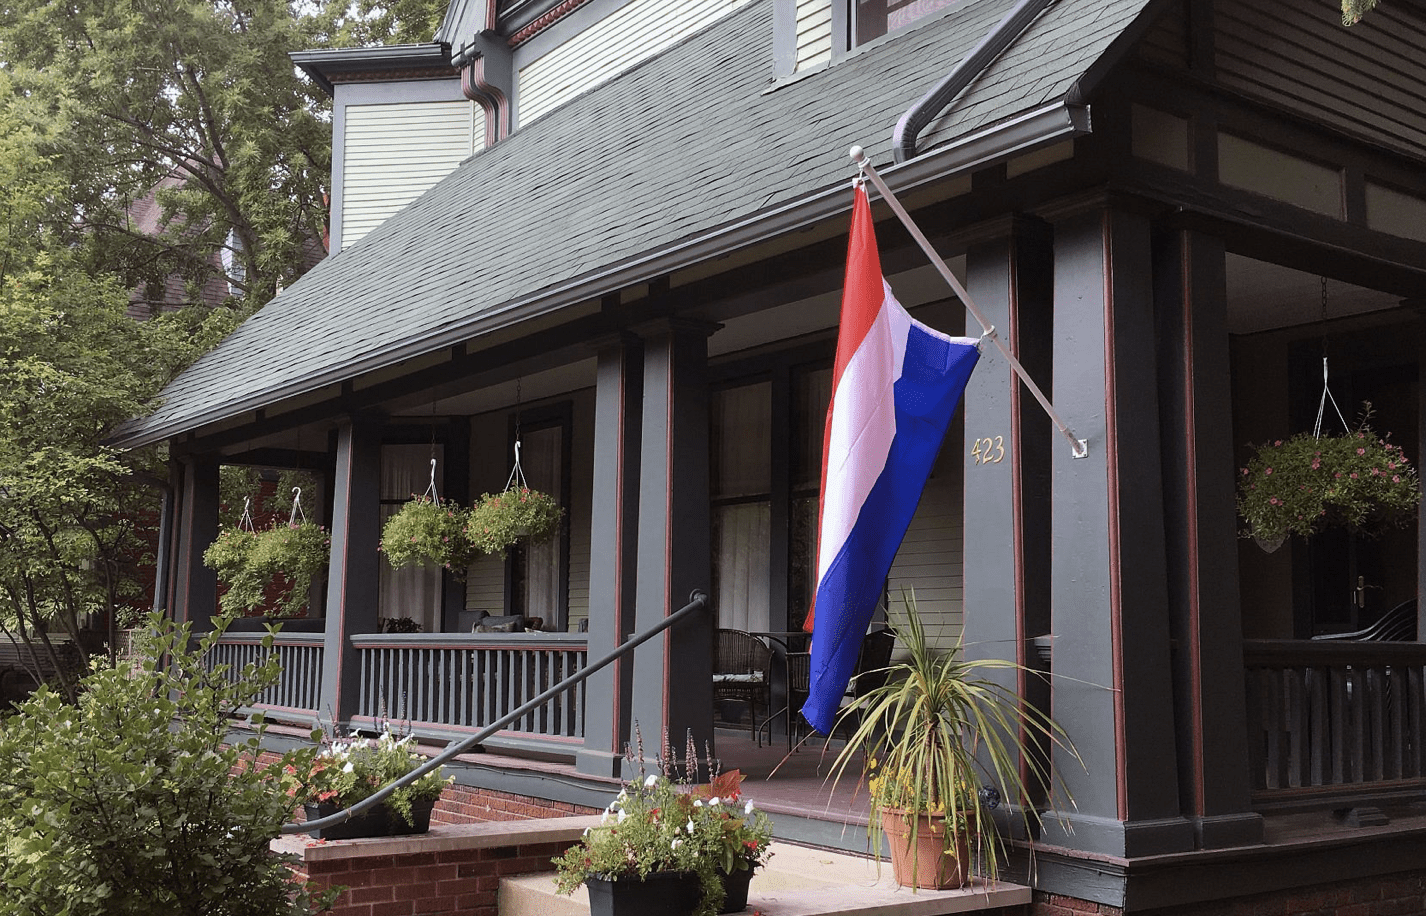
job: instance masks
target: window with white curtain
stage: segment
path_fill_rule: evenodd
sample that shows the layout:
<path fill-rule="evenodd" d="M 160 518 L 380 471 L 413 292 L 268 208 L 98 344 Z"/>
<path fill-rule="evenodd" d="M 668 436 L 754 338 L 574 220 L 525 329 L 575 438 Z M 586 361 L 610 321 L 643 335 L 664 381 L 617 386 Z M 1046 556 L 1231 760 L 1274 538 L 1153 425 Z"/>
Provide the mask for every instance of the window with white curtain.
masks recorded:
<path fill-rule="evenodd" d="M 409 566 L 394 570 L 383 556 L 379 566 L 379 615 L 386 619 L 409 617 L 421 625 L 423 632 L 434 632 L 440 629 L 443 585 L 440 569 L 426 566 Z M 407 501 L 426 492 L 430 483 L 432 455 L 437 459 L 437 485 L 441 485 L 442 446 L 420 445 L 383 445 L 381 451 L 380 507 L 382 524 Z"/>
<path fill-rule="evenodd" d="M 815 593 L 819 498 L 826 410 L 831 396 L 831 368 L 822 367 L 795 372 L 792 385 L 792 427 L 794 432 L 791 451 L 789 559 L 789 626 L 799 627 Z"/>
<path fill-rule="evenodd" d="M 711 399 L 712 594 L 720 627 L 754 631 L 771 630 L 770 591 L 772 416 L 771 407 L 772 385 L 765 381 L 715 391 Z"/>

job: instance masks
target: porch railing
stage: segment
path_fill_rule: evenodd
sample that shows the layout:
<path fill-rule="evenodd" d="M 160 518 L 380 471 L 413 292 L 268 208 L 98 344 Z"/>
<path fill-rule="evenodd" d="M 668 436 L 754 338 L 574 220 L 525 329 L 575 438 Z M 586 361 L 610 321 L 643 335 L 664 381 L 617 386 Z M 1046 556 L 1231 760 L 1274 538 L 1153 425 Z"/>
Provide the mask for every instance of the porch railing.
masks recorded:
<path fill-rule="evenodd" d="M 304 721 L 316 721 L 320 704 L 324 635 L 320 633 L 280 633 L 275 636 L 270 650 L 261 645 L 266 633 L 228 633 L 223 635 L 208 657 L 206 663 L 210 668 L 220 664 L 227 664 L 230 672 L 240 672 L 246 664 L 266 661 L 270 654 L 277 654 L 281 664 L 281 673 L 278 680 L 262 694 L 257 707 L 265 712 L 282 714 Z"/>
<path fill-rule="evenodd" d="M 487 726 L 581 668 L 587 661 L 587 638 L 579 633 L 445 634 L 352 635 L 351 640 L 360 662 L 361 686 L 356 713 L 358 719 L 407 721 L 417 733 L 462 735 Z M 583 738 L 585 691 L 582 683 L 553 697 L 509 723 L 493 742 L 534 747 L 577 742 Z"/>
<path fill-rule="evenodd" d="M 1426 643 L 1249 640 L 1244 642 L 1248 725 L 1252 787 L 1258 800 L 1392 786 L 1426 779 Z"/>

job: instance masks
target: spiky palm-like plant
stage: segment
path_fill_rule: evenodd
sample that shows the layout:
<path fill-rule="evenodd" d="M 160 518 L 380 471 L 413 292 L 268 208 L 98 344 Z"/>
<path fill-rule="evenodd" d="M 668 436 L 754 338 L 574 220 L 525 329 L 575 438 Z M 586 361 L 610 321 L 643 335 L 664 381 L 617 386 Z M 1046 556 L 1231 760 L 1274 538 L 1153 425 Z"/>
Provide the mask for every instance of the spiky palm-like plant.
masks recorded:
<path fill-rule="evenodd" d="M 878 857 L 883 847 L 882 813 L 903 814 L 914 822 L 923 815 L 945 816 L 944 849 L 954 855 L 959 836 L 965 836 L 982 876 L 994 882 L 1003 846 L 979 787 L 988 785 L 1014 806 L 1014 816 L 1023 820 L 1026 835 L 1033 835 L 1040 818 L 1030 786 L 1058 784 L 1041 747 L 1062 746 L 1078 759 L 1068 735 L 1047 714 L 1025 703 L 1013 690 L 991 679 L 991 672 L 1028 670 L 1014 662 L 996 659 L 966 659 L 960 642 L 947 652 L 929 646 L 912 592 L 903 594 L 904 615 L 892 615 L 891 623 L 907 655 L 887 667 L 885 684 L 869 691 L 840 713 L 838 724 L 851 726 L 850 738 L 833 765 L 834 778 L 840 778 L 860 752 L 865 752 L 865 776 L 870 796 L 869 832 Z M 1062 785 L 1056 785 L 1063 799 L 1070 801 Z"/>

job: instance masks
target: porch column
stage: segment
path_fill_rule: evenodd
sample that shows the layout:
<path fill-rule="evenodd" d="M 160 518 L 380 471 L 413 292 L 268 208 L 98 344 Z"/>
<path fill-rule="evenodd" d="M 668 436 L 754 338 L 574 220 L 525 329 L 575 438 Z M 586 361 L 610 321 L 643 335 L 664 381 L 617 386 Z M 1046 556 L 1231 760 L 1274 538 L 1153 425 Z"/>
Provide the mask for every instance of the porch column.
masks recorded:
<path fill-rule="evenodd" d="M 202 554 L 216 538 L 219 526 L 219 463 L 214 455 L 186 455 L 180 459 L 182 497 L 177 545 L 176 582 L 173 606 L 173 618 L 179 622 L 192 622 L 197 630 L 210 629 L 212 617 L 217 613 L 217 581 L 215 572 L 203 564 Z"/>
<path fill-rule="evenodd" d="M 1250 810 L 1245 692 L 1238 566 L 1231 404 L 1225 253 L 1222 240 L 1182 230 L 1160 232 L 1154 238 L 1155 302 L 1162 352 L 1160 395 L 1167 517 L 1169 602 L 1174 642 L 1174 669 L 1182 809 L 1194 822 L 1199 848 L 1217 848 L 1262 842 L 1262 818 Z"/>
<path fill-rule="evenodd" d="M 712 326 L 671 320 L 640 330 L 645 339 L 638 520 L 635 630 L 644 630 L 686 604 L 693 589 L 710 590 L 707 340 Z M 714 609 L 680 625 L 635 650 L 632 715 L 643 736 L 645 758 L 655 757 L 664 728 L 674 749 L 681 752 L 690 728 L 700 753 L 712 742 L 712 630 Z"/>
<path fill-rule="evenodd" d="M 471 505 L 470 490 L 471 464 L 470 460 L 471 438 L 471 425 L 469 416 L 450 417 L 443 447 L 442 498 L 463 505 Z M 442 593 L 441 612 L 437 624 L 444 632 L 457 629 L 460 612 L 465 609 L 466 585 L 463 571 L 442 570 Z"/>
<path fill-rule="evenodd" d="M 637 538 L 640 477 L 640 436 L 643 393 L 643 353 L 638 339 L 629 334 L 598 343 L 594 430 L 594 458 L 591 515 L 588 658 L 601 658 L 635 630 Z M 577 770 L 610 778 L 621 775 L 620 763 L 625 743 L 631 739 L 630 717 L 634 660 L 626 656 L 587 680 L 583 747 L 576 756 Z"/>
<path fill-rule="evenodd" d="M 378 627 L 378 548 L 380 537 L 379 490 L 380 438 L 378 425 L 368 418 L 348 418 L 338 427 L 336 465 L 333 486 L 333 517 L 327 600 L 320 712 L 330 715 L 333 725 L 341 729 L 356 714 L 360 685 L 359 664 L 347 638 L 350 634 L 375 633 Z"/>
<path fill-rule="evenodd" d="M 1137 857 L 1193 849 L 1194 827 L 1180 815 L 1169 633 L 1149 220 L 1102 203 L 1064 215 L 1055 225 L 1054 279 L 1055 333 L 1053 402 L 1077 435 L 1088 440 L 1088 457 L 1076 460 L 1067 446 L 1052 449 L 1051 590 L 1053 633 L 1053 712 L 1083 756 L 1084 766 L 1057 749 L 1053 762 L 1074 798 L 1074 809 L 1061 802 L 1070 830 L 1054 818 L 1046 822 L 1045 837 L 1052 844 L 1114 856 Z"/>
<path fill-rule="evenodd" d="M 1054 426 L 997 353 L 990 349 L 972 375 L 965 396 L 964 474 L 963 629 L 967 658 L 1009 658 L 1032 669 L 1044 669 L 1031 641 L 1050 632 L 1050 511 L 1049 453 Z M 967 288 L 978 307 L 1033 377 L 1046 391 L 1051 384 L 1052 298 L 1052 251 L 1049 225 L 1019 218 L 1007 227 L 1008 235 L 973 246 L 967 253 Z M 1036 677 L 1003 671 L 988 674 L 1048 712 L 1048 684 Z M 1011 817 L 1006 826 L 1019 824 Z"/>

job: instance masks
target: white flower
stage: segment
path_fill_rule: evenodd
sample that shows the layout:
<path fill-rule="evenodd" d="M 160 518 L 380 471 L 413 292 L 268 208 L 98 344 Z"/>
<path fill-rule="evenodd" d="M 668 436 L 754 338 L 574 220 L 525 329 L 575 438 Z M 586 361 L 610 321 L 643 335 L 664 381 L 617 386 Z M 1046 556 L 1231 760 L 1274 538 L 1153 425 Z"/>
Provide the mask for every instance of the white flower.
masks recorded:
<path fill-rule="evenodd" d="M 709 800 L 709 805 L 715 807 L 720 805 L 721 801 L 719 797 L 714 797 Z"/>
<path fill-rule="evenodd" d="M 627 813 L 622 810 L 618 814 L 616 823 L 623 823 L 627 817 Z"/>
<path fill-rule="evenodd" d="M 344 766 L 341 770 L 345 773 L 349 773 L 353 772 L 354 768 L 354 764 L 349 761 Z"/>
<path fill-rule="evenodd" d="M 694 801 L 694 806 L 702 808 L 703 804 L 702 800 L 696 799 Z"/>
<path fill-rule="evenodd" d="M 681 838 L 675 837 L 671 842 L 671 849 L 676 850 L 681 846 L 683 842 Z"/>
<path fill-rule="evenodd" d="M 691 818 L 687 823 L 686 828 L 688 833 L 691 835 L 695 832 L 695 824 Z"/>
<path fill-rule="evenodd" d="M 653 788 L 657 783 L 657 775 L 651 774 L 644 780 L 644 788 Z"/>
<path fill-rule="evenodd" d="M 754 810 L 754 803 L 750 800 L 744 805 L 744 811 L 745 815 L 751 814 Z"/>

